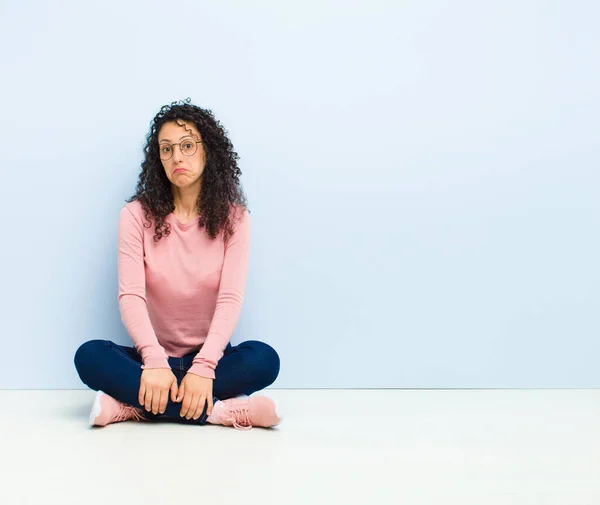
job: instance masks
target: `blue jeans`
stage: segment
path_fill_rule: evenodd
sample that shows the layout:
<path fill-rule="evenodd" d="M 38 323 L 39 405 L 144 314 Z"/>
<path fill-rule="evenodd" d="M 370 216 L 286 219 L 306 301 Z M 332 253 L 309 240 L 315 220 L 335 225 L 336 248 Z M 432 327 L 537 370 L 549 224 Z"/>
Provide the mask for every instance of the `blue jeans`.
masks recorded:
<path fill-rule="evenodd" d="M 91 340 L 82 344 L 77 350 L 74 356 L 74 363 L 81 381 L 94 391 L 101 390 L 121 402 L 142 409 L 146 418 L 153 420 L 176 420 L 183 423 L 205 425 L 207 418 L 205 405 L 202 415 L 197 420 L 180 417 L 182 402 L 172 402 L 170 395 L 164 414 L 154 414 L 145 410 L 144 406 L 139 404 L 138 399 L 142 369 L 142 360 L 135 348 L 117 344 L 109 340 Z M 234 346 L 228 343 L 223 356 L 218 362 L 213 383 L 213 402 L 235 397 L 241 394 L 249 395 L 272 384 L 279 374 L 280 360 L 276 351 L 267 344 L 259 341 L 246 341 Z M 178 387 L 192 364 L 197 351 L 181 357 L 168 357 L 168 362 L 177 379 Z"/>

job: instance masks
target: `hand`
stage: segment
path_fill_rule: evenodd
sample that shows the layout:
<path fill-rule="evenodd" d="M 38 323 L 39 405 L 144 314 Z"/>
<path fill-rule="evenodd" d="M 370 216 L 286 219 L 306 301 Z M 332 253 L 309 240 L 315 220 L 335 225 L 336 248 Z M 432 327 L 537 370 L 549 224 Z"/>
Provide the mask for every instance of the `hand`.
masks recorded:
<path fill-rule="evenodd" d="M 177 380 L 171 369 L 161 368 L 155 369 L 143 369 L 141 377 L 138 398 L 140 405 L 144 406 L 146 411 L 151 411 L 155 414 L 160 413 L 164 413 L 167 405 L 170 391 L 171 395 L 171 400 L 175 402 L 175 399 L 178 392 Z"/>
<path fill-rule="evenodd" d="M 207 415 L 211 414 L 213 406 L 213 398 L 212 394 L 213 384 L 213 379 L 199 376 L 192 373 L 187 373 L 183 379 L 179 387 L 179 391 L 176 402 L 182 400 L 182 407 L 180 415 L 188 420 L 192 418 L 196 421 L 201 416 L 206 401 L 208 403 L 207 410 Z"/>

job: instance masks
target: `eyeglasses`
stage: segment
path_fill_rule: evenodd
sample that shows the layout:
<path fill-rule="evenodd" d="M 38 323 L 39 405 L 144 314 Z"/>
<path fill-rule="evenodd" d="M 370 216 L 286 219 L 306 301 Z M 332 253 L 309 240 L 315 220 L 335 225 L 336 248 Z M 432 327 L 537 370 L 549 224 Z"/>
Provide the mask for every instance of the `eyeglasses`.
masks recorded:
<path fill-rule="evenodd" d="M 195 154 L 197 150 L 197 144 L 202 142 L 187 139 L 178 144 L 170 144 L 164 143 L 160 144 L 159 149 L 159 155 L 162 160 L 167 160 L 171 158 L 173 154 L 174 150 L 173 148 L 175 145 L 179 145 L 180 149 L 183 154 L 187 156 L 191 156 Z"/>

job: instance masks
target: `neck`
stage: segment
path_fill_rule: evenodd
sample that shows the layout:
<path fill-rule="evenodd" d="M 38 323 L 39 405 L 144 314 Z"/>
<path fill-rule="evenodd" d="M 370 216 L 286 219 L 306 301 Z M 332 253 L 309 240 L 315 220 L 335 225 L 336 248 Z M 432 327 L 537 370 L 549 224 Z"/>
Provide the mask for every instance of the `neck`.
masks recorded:
<path fill-rule="evenodd" d="M 180 216 L 186 217 L 190 217 L 197 214 L 198 199 L 200 192 L 200 178 L 196 184 L 182 188 L 174 185 L 171 186 L 175 208 L 175 213 Z"/>

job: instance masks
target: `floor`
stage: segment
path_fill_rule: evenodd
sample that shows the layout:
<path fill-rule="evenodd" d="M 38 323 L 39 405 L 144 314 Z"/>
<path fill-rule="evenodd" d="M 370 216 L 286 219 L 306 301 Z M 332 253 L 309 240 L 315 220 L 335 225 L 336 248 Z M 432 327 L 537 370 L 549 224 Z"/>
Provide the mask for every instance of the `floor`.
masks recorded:
<path fill-rule="evenodd" d="M 124 422 L 93 429 L 87 423 L 94 392 L 90 390 L 0 390 L 0 505 L 78 505 L 148 503 L 152 505 L 162 503 L 226 505 L 276 504 L 289 505 L 325 504 L 548 505 L 600 505 L 600 390 L 268 390 L 264 392 L 278 401 L 286 417 L 278 428 L 240 431 L 220 426 L 190 426 L 181 424 Z"/>

